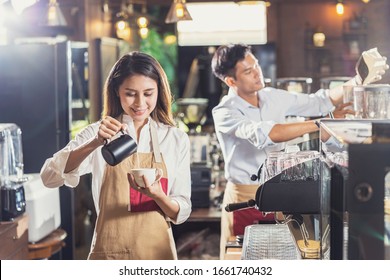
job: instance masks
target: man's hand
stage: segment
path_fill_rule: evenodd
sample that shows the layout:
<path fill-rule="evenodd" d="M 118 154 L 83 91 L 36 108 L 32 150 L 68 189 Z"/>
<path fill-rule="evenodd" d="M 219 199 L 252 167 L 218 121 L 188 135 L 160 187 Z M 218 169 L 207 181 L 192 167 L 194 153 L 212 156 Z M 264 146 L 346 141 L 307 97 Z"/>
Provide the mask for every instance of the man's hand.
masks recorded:
<path fill-rule="evenodd" d="M 334 119 L 335 118 L 345 118 L 346 115 L 355 115 L 355 111 L 352 109 L 353 103 L 351 102 L 347 102 L 349 103 L 343 103 L 338 105 L 333 112 Z"/>

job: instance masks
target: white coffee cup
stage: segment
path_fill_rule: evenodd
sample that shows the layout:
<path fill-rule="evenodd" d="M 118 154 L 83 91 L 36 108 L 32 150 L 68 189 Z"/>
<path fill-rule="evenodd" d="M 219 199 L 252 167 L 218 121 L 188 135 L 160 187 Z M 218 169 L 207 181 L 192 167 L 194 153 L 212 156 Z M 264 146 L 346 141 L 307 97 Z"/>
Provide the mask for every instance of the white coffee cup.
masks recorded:
<path fill-rule="evenodd" d="M 138 185 L 139 186 L 143 188 L 145 187 L 143 176 L 146 178 L 150 185 L 151 185 L 155 182 L 159 181 L 161 179 L 163 171 L 159 168 L 139 168 L 135 169 L 131 169 L 130 172 L 134 177 L 135 180 Z"/>

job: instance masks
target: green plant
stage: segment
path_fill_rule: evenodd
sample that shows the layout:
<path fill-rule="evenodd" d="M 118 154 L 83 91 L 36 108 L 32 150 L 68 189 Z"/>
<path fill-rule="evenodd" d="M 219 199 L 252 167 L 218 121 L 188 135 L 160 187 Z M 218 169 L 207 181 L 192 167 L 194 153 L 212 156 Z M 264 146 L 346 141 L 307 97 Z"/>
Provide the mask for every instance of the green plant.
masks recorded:
<path fill-rule="evenodd" d="M 150 28 L 147 38 L 141 40 L 140 46 L 140 50 L 151 55 L 157 59 L 164 69 L 167 75 L 173 95 L 174 95 L 175 99 L 178 95 L 178 88 L 176 75 L 177 63 L 177 44 L 165 44 L 162 35 L 158 33 L 155 28 Z"/>

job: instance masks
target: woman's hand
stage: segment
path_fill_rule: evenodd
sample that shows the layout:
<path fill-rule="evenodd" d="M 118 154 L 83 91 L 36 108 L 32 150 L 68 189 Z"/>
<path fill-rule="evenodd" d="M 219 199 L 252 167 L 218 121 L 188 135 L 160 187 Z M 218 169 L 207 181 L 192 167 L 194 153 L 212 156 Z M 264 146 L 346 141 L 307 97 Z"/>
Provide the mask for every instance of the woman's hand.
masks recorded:
<path fill-rule="evenodd" d="M 160 198 L 165 195 L 162 188 L 159 180 L 151 184 L 150 183 L 146 177 L 142 175 L 145 187 L 142 187 L 138 185 L 133 175 L 129 173 L 126 175 L 128 176 L 128 180 L 130 187 L 144 194 L 153 199 Z"/>
<path fill-rule="evenodd" d="M 130 186 L 132 188 L 143 194 L 144 194 L 153 199 L 164 213 L 165 215 L 174 220 L 176 220 L 180 208 L 178 202 L 172 199 L 167 195 L 163 192 L 160 181 L 157 181 L 150 185 L 147 178 L 143 177 L 144 183 L 146 187 L 141 187 L 137 184 L 133 175 L 128 173 L 127 175 Z"/>
<path fill-rule="evenodd" d="M 97 136 L 96 137 L 102 145 L 106 143 L 106 141 L 107 141 L 117 134 L 121 129 L 125 130 L 127 129 L 127 125 L 120 122 L 114 118 L 109 116 L 106 116 L 105 118 L 100 121 L 100 124 Z"/>

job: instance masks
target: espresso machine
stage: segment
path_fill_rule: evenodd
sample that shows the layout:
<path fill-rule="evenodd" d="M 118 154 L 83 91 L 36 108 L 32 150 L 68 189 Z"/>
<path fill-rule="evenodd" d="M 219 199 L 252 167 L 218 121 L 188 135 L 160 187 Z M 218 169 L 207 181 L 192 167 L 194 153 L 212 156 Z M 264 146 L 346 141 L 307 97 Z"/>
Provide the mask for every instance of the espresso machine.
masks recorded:
<path fill-rule="evenodd" d="M 26 209 L 26 202 L 23 182 L 24 184 L 27 180 L 24 174 L 23 167 L 22 136 L 21 129 L 16 124 L 10 123 L 0 124 L 0 174 L 1 212 L 0 221 L 10 221 L 24 213 Z"/>
<path fill-rule="evenodd" d="M 324 200 L 324 205 L 331 208 L 328 212 L 330 217 L 330 259 L 365 260 L 390 260 L 390 209 L 389 205 L 390 197 L 390 159 L 388 155 L 390 151 L 390 119 L 355 119 L 351 120 L 335 119 L 325 119 L 320 121 L 320 138 L 322 142 L 322 152 L 325 164 L 322 169 L 322 189 L 330 194 L 329 201 Z"/>
<path fill-rule="evenodd" d="M 211 167 L 210 150 L 210 134 L 206 131 L 202 131 L 202 126 L 206 120 L 206 111 L 208 104 L 208 100 L 203 98 L 181 98 L 176 101 L 177 107 L 177 117 L 179 124 L 188 134 L 191 146 L 191 167 L 192 189 L 191 199 L 193 208 L 208 208 L 210 205 L 210 187 L 212 183 L 211 175 L 212 171 Z"/>
<path fill-rule="evenodd" d="M 264 213 L 275 213 L 275 225 L 253 225 L 267 228 L 261 232 L 259 238 L 264 238 L 264 234 L 273 235 L 272 239 L 268 235 L 267 240 L 274 240 L 279 234 L 281 238 L 276 242 L 283 242 L 284 248 L 279 248 L 284 254 L 285 259 L 329 259 L 329 210 L 324 208 L 324 200 L 329 198 L 323 192 L 320 178 L 322 161 L 318 152 L 314 151 L 303 151 L 292 153 L 280 152 L 272 159 L 268 158 L 255 177 L 261 177 L 262 184 L 258 188 L 255 198 L 247 202 L 230 204 L 224 210 L 233 211 L 249 207 L 254 207 Z M 248 256 L 252 246 L 256 249 L 256 239 L 247 234 L 252 226 L 244 233 L 244 251 Z M 261 257 L 275 258 L 276 252 L 268 252 Z M 277 249 L 278 244 L 274 244 L 273 250 Z M 245 239 L 250 239 L 254 242 L 246 242 Z"/>

